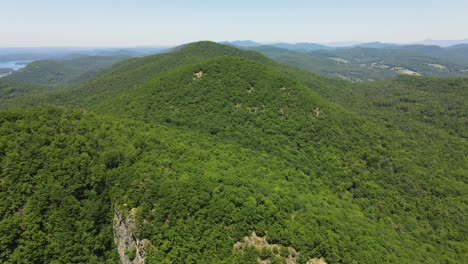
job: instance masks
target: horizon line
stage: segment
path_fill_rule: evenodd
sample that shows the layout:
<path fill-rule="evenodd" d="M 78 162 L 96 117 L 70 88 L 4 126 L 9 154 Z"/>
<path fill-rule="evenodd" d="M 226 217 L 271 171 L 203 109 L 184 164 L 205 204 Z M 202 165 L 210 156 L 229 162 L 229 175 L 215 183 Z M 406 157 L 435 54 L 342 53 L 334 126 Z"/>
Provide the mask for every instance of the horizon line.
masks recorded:
<path fill-rule="evenodd" d="M 425 44 L 421 44 L 418 42 L 431 41 L 435 41 L 439 42 L 448 41 L 464 41 L 468 42 L 468 38 L 454 39 L 435 39 L 427 38 L 423 40 L 408 42 L 389 42 L 376 40 L 372 41 L 360 41 L 354 40 L 348 41 L 318 42 L 299 41 L 295 42 L 291 41 L 258 41 L 250 39 L 245 39 L 225 40 L 221 41 L 207 40 L 203 40 L 191 41 L 182 43 L 174 44 L 142 44 L 134 45 L 136 44 L 128 45 L 81 45 L 40 45 L 36 46 L 32 45 L 10 46 L 12 45 L 4 46 L 0 46 L 0 48 L 39 48 L 37 49 L 46 48 L 66 48 L 71 49 L 73 48 L 80 49 L 87 48 L 85 49 L 112 48 L 116 49 L 121 48 L 163 48 L 176 47 L 182 45 L 204 41 L 209 41 L 222 44 L 225 42 L 233 43 L 234 42 L 240 42 L 249 41 L 255 43 L 266 45 L 271 44 L 277 44 L 281 43 L 288 44 L 316 44 L 333 47 L 333 45 L 340 44 L 345 44 L 349 42 L 350 46 L 369 43 L 381 43 L 385 44 L 406 45 L 418 45 L 435 46 L 433 45 Z"/>

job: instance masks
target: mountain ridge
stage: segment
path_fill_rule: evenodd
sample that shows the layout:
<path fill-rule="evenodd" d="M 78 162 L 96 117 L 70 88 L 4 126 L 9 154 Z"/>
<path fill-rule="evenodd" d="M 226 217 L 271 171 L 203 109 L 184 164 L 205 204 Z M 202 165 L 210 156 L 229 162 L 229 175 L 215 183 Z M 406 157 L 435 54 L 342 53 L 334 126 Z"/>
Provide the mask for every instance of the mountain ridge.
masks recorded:
<path fill-rule="evenodd" d="M 119 252 L 121 259 L 130 260 L 144 256 L 145 262 L 216 263 L 256 263 L 266 261 L 281 263 L 292 256 L 298 264 L 319 258 L 328 263 L 423 262 L 427 263 L 460 262 L 467 248 L 464 242 L 465 228 L 466 182 L 464 156 L 467 142 L 452 125 L 464 122 L 464 79 L 401 77 L 387 81 L 360 84 L 326 78 L 276 62 L 258 53 L 209 42 L 200 42 L 187 45 L 168 53 L 124 61 L 102 71 L 90 80 L 45 98 L 45 102 L 64 106 L 45 106 L 20 110 L 0 111 L 0 189 L 1 220 L 0 260 L 14 262 L 24 261 L 115 262 L 120 260 L 112 241 L 124 236 L 114 237 L 116 226 L 135 237 L 127 249 Z M 235 247 L 253 235 L 273 247 Z M 113 225 L 115 219 L 132 219 L 131 224 Z M 382 95 L 391 95 L 392 101 Z"/>

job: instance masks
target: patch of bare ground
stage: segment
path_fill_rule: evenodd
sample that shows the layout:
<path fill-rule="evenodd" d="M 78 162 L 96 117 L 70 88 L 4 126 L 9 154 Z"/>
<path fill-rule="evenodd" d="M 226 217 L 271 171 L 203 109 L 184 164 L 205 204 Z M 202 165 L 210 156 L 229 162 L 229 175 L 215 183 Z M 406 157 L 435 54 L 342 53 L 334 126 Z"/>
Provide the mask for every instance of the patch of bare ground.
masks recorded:
<path fill-rule="evenodd" d="M 433 64 L 427 63 L 427 65 L 440 71 L 448 71 L 448 68 L 446 66 L 439 64 Z"/>
<path fill-rule="evenodd" d="M 277 263 L 290 264 L 294 264 L 298 263 L 300 252 L 296 251 L 293 247 L 287 247 L 279 244 L 275 244 L 269 243 L 265 237 L 261 237 L 257 236 L 256 232 L 252 232 L 250 236 L 246 236 L 240 241 L 235 243 L 233 247 L 234 251 L 239 252 L 244 252 L 247 248 L 252 247 L 259 253 L 258 263 L 263 264 Z M 306 264 L 327 264 L 323 258 L 315 258 L 307 260 Z"/>
<path fill-rule="evenodd" d="M 347 60 L 342 58 L 336 57 L 328 57 L 328 59 L 332 60 L 338 63 L 347 64 L 348 64 L 351 62 Z"/>
<path fill-rule="evenodd" d="M 204 72 L 202 71 L 198 71 L 200 72 L 193 73 L 192 78 L 194 80 L 198 80 L 202 78 L 204 74 Z"/>
<path fill-rule="evenodd" d="M 394 67 L 396 68 L 392 68 L 392 70 L 399 74 L 407 75 L 418 76 L 423 76 L 420 73 L 413 71 L 409 69 L 407 69 L 403 67 Z"/>

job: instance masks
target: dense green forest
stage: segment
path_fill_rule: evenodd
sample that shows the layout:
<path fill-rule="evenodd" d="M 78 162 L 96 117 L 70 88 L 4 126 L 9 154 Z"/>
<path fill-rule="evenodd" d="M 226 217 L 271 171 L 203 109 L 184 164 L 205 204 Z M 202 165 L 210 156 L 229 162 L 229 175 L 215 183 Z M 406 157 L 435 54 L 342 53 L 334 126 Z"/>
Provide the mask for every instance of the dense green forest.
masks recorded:
<path fill-rule="evenodd" d="M 468 80 L 464 78 L 437 78 L 404 76 L 382 81 L 357 83 L 325 78 L 297 68 L 278 63 L 258 53 L 209 42 L 187 44 L 168 53 L 126 60 L 98 72 L 95 76 L 76 85 L 64 87 L 32 85 L 4 80 L 0 84 L 0 108 L 9 108 L 0 112 L 0 263 L 111 263 L 143 260 L 147 263 L 260 263 L 318 263 L 463 263 L 468 255 L 466 210 L 468 194 L 467 181 Z"/>

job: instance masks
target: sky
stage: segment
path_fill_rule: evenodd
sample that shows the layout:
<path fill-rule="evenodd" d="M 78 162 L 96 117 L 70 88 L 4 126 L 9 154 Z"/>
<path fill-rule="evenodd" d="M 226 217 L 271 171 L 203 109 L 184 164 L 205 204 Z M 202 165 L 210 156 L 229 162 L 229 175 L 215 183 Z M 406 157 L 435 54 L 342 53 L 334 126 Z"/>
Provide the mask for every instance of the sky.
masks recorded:
<path fill-rule="evenodd" d="M 0 0 L 0 46 L 6 47 L 31 46 L 142 46 L 173 45 L 202 40 L 222 41 L 251 40 L 262 42 L 309 42 L 326 43 L 347 41 L 408 43 L 426 39 L 439 39 L 443 40 L 468 38 L 468 0 L 286 0 L 282 1 L 270 0 L 201 0 L 197 1 L 177 0 Z"/>

